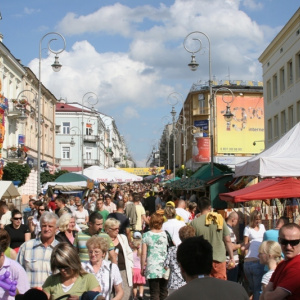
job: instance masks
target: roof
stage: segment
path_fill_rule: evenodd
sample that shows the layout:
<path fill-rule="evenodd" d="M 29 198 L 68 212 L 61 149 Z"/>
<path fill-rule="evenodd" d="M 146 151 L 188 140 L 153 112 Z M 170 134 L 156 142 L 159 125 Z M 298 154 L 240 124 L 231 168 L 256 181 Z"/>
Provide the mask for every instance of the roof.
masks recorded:
<path fill-rule="evenodd" d="M 87 181 L 91 179 L 82 174 L 72 173 L 74 172 L 67 172 L 69 173 L 65 173 L 56 178 L 55 182 L 65 182 L 67 183 L 81 181 Z"/>
<path fill-rule="evenodd" d="M 56 112 L 83 112 L 81 111 L 85 112 L 89 112 L 90 114 L 90 111 L 88 110 L 83 109 L 70 105 L 66 103 L 57 103 L 56 106 Z"/>

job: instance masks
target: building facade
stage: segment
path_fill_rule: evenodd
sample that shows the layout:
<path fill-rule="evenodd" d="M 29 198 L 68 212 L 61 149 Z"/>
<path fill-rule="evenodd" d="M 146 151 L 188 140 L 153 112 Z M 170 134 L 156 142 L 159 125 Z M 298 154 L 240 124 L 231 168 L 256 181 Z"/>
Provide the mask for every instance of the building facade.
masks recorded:
<path fill-rule="evenodd" d="M 262 65 L 263 71 L 264 94 L 265 104 L 265 118 L 266 138 L 265 140 L 266 148 L 268 148 L 283 136 L 291 128 L 300 121 L 300 8 L 297 11 L 260 56 L 259 60 Z"/>

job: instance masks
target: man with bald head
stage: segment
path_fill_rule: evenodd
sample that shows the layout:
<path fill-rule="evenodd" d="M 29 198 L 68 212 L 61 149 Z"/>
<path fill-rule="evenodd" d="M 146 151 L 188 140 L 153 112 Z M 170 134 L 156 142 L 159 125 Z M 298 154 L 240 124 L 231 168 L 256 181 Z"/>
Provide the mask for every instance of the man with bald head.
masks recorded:
<path fill-rule="evenodd" d="M 238 223 L 239 222 L 239 218 L 238 214 L 234 211 L 229 214 L 229 215 L 226 221 L 226 223 L 230 232 L 230 237 L 232 244 L 233 255 L 234 257 L 235 267 L 231 269 L 227 269 L 227 280 L 237 282 L 238 278 L 238 274 L 239 268 L 238 263 L 239 265 L 239 257 L 237 251 L 241 246 L 242 245 L 237 243 L 237 239 L 233 229 Z M 227 254 L 226 261 L 228 264 L 230 259 L 228 255 Z"/>
<path fill-rule="evenodd" d="M 261 295 L 261 300 L 272 300 L 277 299 L 279 300 L 284 299 L 293 300 L 300 299 L 300 286 L 299 282 L 300 262 L 300 226 L 294 223 L 290 223 L 285 225 L 280 228 L 278 241 L 280 245 L 285 258 L 277 267 L 272 275 L 270 281 Z"/>
<path fill-rule="evenodd" d="M 176 214 L 183 218 L 184 222 L 187 224 L 189 221 L 190 214 L 186 209 L 186 204 L 185 200 L 179 200 L 178 203 L 176 210 Z"/>

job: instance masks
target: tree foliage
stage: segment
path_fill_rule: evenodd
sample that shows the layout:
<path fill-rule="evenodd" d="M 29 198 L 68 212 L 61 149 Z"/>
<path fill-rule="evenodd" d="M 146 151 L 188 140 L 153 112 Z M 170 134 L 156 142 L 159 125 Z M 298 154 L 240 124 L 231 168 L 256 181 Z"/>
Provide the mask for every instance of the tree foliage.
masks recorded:
<path fill-rule="evenodd" d="M 21 165 L 17 163 L 8 163 L 4 166 L 3 173 L 4 171 L 2 180 L 16 181 L 20 181 L 20 182 L 19 186 L 24 185 L 31 171 L 30 167 L 26 164 Z"/>
<path fill-rule="evenodd" d="M 41 173 L 41 183 L 44 184 L 48 182 L 52 182 L 56 180 L 56 178 L 57 178 L 63 174 L 69 172 L 66 170 L 60 170 L 60 171 L 53 173 L 55 174 L 50 174 L 49 171 L 45 171 Z"/>

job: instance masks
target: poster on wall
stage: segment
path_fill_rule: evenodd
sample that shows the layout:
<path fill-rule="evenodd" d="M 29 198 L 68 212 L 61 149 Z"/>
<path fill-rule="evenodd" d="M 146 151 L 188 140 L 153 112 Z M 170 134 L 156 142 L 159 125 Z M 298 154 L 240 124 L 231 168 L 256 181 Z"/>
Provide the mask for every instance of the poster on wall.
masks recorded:
<path fill-rule="evenodd" d="M 263 97 L 260 95 L 242 95 L 234 97 L 234 100 L 229 104 L 231 113 L 233 114 L 233 118 L 230 122 L 226 122 L 223 115 L 226 113 L 226 102 L 232 101 L 232 95 L 228 96 L 216 95 L 216 149 L 217 153 L 248 154 L 257 154 L 264 150 L 264 143 L 262 142 L 253 144 L 257 141 L 264 141 L 264 106 Z"/>
<path fill-rule="evenodd" d="M 194 162 L 202 162 L 202 163 L 206 162 L 210 162 L 210 138 L 206 137 L 196 137 L 195 135 L 195 139 L 196 143 L 194 144 L 192 149 L 193 159 Z"/>

